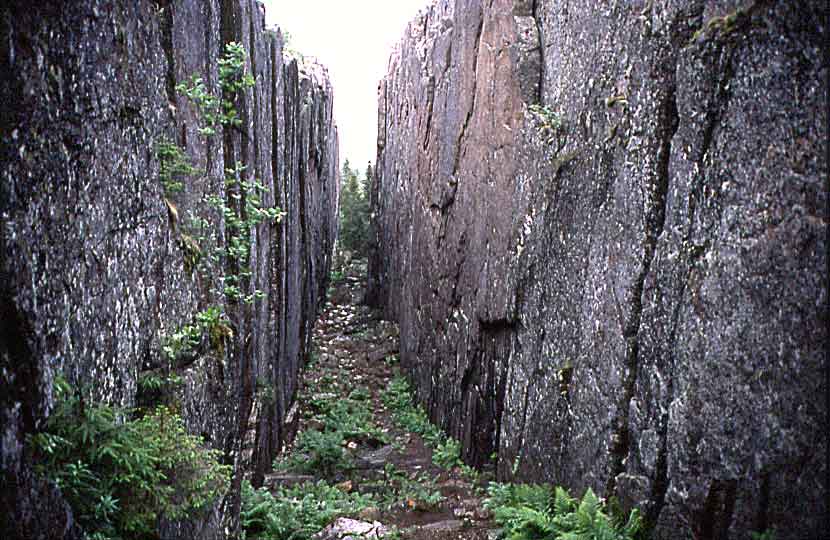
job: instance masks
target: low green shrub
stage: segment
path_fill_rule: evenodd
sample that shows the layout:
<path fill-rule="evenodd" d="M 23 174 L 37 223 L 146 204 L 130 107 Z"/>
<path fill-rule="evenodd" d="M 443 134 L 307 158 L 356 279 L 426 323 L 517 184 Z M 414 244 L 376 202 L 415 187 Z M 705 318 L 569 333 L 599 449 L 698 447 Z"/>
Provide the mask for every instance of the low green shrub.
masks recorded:
<path fill-rule="evenodd" d="M 431 423 L 425 410 L 420 405 L 416 405 L 412 397 L 409 383 L 404 376 L 396 376 L 391 381 L 381 396 L 384 403 L 393 413 L 393 420 L 403 429 L 421 435 L 432 447 L 443 441 L 444 436 L 440 429 Z"/>
<path fill-rule="evenodd" d="M 275 464 L 276 468 L 293 470 L 299 472 L 317 474 L 325 478 L 329 478 L 342 471 L 347 471 L 353 468 L 352 458 L 344 449 L 345 441 L 343 433 L 338 431 L 321 431 L 314 429 L 308 429 L 299 434 L 296 441 L 294 450 L 285 461 Z"/>
<path fill-rule="evenodd" d="M 349 393 L 348 399 L 358 401 L 366 401 L 371 399 L 371 393 L 366 387 L 360 387 L 353 390 Z"/>
<path fill-rule="evenodd" d="M 384 467 L 382 480 L 378 485 L 382 504 L 390 509 L 398 504 L 410 509 L 423 510 L 431 510 L 436 508 L 445 498 L 441 493 L 432 477 L 425 473 L 411 477 L 404 471 L 397 468 L 391 463 L 387 463 Z"/>
<path fill-rule="evenodd" d="M 175 408 L 178 403 L 175 396 L 177 390 L 183 385 L 184 381 L 182 377 L 174 373 L 167 375 L 159 370 L 140 373 L 137 382 L 136 405 L 143 410 L 150 410 L 155 408 L 160 405 L 164 405 Z"/>
<path fill-rule="evenodd" d="M 627 518 L 608 511 L 604 503 L 588 488 L 581 501 L 573 498 L 562 488 L 545 485 L 511 484 L 490 483 L 487 490 L 488 495 L 483 505 L 492 511 L 496 522 L 502 527 L 500 537 L 509 540 L 640 540 L 643 528 L 638 510 L 634 508 Z"/>
<path fill-rule="evenodd" d="M 221 464 L 221 452 L 203 448 L 201 439 L 187 433 L 181 418 L 164 407 L 159 407 L 139 418 L 130 419 L 130 413 L 104 404 L 90 403 L 61 379 L 56 382 L 55 405 L 43 431 L 31 438 L 38 472 L 56 483 L 71 506 L 76 519 L 90 539 L 99 540 L 127 538 L 146 540 L 157 539 L 156 524 L 160 517 L 174 520 L 192 517 L 206 511 L 227 490 L 232 467 Z"/>
<path fill-rule="evenodd" d="M 368 402 L 349 398 L 345 399 L 340 398 L 330 402 L 323 413 L 314 417 L 324 425 L 325 429 L 340 432 L 344 439 L 355 441 L 367 441 L 383 443 L 388 442 L 388 436 L 381 431 L 374 422 L 373 415 Z"/>
<path fill-rule="evenodd" d="M 438 466 L 446 469 L 450 469 L 461 464 L 460 451 L 460 443 L 453 439 L 449 438 L 435 446 L 433 453 L 432 460 Z"/>

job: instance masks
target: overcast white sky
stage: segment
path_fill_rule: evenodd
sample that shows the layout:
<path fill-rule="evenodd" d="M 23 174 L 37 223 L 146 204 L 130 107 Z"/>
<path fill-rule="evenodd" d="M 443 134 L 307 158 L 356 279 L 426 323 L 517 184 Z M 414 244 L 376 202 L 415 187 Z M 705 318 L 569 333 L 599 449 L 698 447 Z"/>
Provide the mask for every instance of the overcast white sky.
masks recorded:
<path fill-rule="evenodd" d="M 328 68 L 334 89 L 334 108 L 340 136 L 340 162 L 349 159 L 352 166 L 364 170 L 368 161 L 375 162 L 377 127 L 377 83 L 385 75 L 388 59 L 393 46 L 400 40 L 407 25 L 421 9 L 430 4 L 432 0 L 265 0 L 267 22 L 291 33 L 291 46 L 306 56 L 314 56 Z"/>

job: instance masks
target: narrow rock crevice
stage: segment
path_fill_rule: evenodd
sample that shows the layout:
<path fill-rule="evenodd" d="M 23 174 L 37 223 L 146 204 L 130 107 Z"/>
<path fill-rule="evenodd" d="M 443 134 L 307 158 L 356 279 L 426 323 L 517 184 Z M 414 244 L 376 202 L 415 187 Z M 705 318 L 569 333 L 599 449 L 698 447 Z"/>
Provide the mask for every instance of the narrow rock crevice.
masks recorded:
<path fill-rule="evenodd" d="M 623 336 L 626 342 L 626 350 L 624 363 L 625 371 L 615 430 L 612 435 L 610 446 L 609 475 L 606 486 L 606 497 L 615 496 L 617 477 L 625 471 L 625 462 L 629 455 L 631 442 L 631 431 L 629 423 L 629 410 L 635 394 L 637 378 L 639 372 L 640 352 L 639 334 L 643 308 L 648 302 L 644 297 L 644 286 L 654 258 L 658 240 L 663 231 L 665 222 L 667 198 L 670 181 L 669 163 L 671 156 L 672 141 L 678 129 L 679 121 L 676 99 L 675 81 L 668 82 L 668 96 L 664 98 L 658 121 L 659 131 L 659 147 L 657 152 L 654 184 L 646 187 L 645 191 L 647 199 L 640 269 L 626 295 L 626 302 L 628 311 L 623 330 Z"/>
<path fill-rule="evenodd" d="M 470 106 L 466 113 L 464 121 L 456 141 L 454 156 L 454 162 L 451 179 L 454 183 L 455 189 L 457 189 L 458 181 L 457 175 L 462 158 L 464 154 L 463 146 L 466 141 L 466 134 L 473 116 L 476 110 L 478 79 L 478 64 L 485 21 L 482 15 L 482 19 L 479 21 L 474 40 L 474 45 L 472 72 L 472 88 L 470 94 L 472 96 Z"/>
<path fill-rule="evenodd" d="M 174 6 L 168 1 L 163 2 L 159 2 L 159 8 L 161 12 L 160 24 L 161 36 L 160 42 L 167 61 L 166 63 L 167 67 L 165 75 L 166 89 L 168 100 L 174 107 L 178 100 L 178 94 L 176 90 L 177 80 L 175 71 L 176 63 L 173 48 L 173 15 Z"/>
<path fill-rule="evenodd" d="M 729 531 L 732 521 L 737 491 L 737 480 L 714 480 L 709 487 L 704 506 L 698 517 L 697 523 L 700 527 L 697 531 L 697 537 L 701 540 L 729 540 Z"/>

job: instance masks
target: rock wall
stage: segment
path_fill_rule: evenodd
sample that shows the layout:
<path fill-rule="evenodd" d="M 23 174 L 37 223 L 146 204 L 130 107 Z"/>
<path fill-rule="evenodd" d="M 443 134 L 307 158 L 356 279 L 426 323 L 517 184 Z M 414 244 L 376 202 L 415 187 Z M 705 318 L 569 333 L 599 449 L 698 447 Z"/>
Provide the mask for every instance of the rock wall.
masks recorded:
<path fill-rule="evenodd" d="M 264 7 L 254 0 L 158 1 L 97 0 L 86 2 L 5 2 L 0 10 L 0 158 L 2 162 L 0 260 L 0 427 L 2 431 L 2 538 L 77 538 L 70 512 L 56 489 L 33 475 L 24 439 L 42 427 L 52 404 L 52 381 L 59 373 L 100 400 L 128 406 L 136 403 L 139 376 L 164 365 L 162 348 L 171 335 L 209 306 L 223 309 L 233 334 L 216 348 L 206 336 L 189 357 L 173 366 L 184 382 L 175 394 L 190 432 L 201 434 L 235 466 L 234 489 L 207 521 L 162 524 L 164 538 L 223 538 L 237 528 L 241 473 L 252 470 L 255 482 L 268 468 L 285 439 L 284 420 L 296 393 L 298 376 L 309 346 L 312 325 L 327 286 L 338 196 L 338 135 L 332 119 L 332 91 L 324 67 L 284 54 L 282 33 L 264 28 Z M 235 101 L 242 123 L 206 138 L 198 130 L 205 125 L 197 108 L 175 88 L 199 75 L 210 93 L 220 94 L 218 61 L 228 42 L 240 42 L 247 50 L 246 69 L 257 82 Z M 220 251 L 232 241 L 230 226 L 208 196 L 239 212 L 246 212 L 238 181 L 262 183 L 262 206 L 286 212 L 281 222 L 264 222 L 251 230 L 249 273 Z M 166 193 L 160 180 L 158 145 L 165 138 L 183 148 L 197 172 L 183 179 L 182 191 Z M 240 275 L 241 296 L 258 295 L 251 303 L 221 293 L 227 275 Z M 241 166 L 230 184 L 224 177 L 238 162 Z"/>
<path fill-rule="evenodd" d="M 821 2 L 643 1 L 609 3 L 511 0 L 439 0 L 410 24 L 380 85 L 378 153 L 373 199 L 373 245 L 367 298 L 400 323 L 402 362 L 434 420 L 463 442 L 465 460 L 482 465 L 496 451 L 499 478 L 549 481 L 598 492 L 641 507 L 657 538 L 749 538 L 749 532 L 776 528 L 779 538 L 819 538 L 827 520 L 827 248 L 827 65 L 822 56 L 828 14 Z"/>

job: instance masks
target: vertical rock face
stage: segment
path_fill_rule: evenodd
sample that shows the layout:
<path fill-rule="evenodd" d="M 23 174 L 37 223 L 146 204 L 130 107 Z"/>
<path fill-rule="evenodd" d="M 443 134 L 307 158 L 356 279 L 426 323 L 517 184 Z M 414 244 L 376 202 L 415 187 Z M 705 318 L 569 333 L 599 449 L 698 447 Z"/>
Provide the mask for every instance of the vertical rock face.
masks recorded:
<path fill-rule="evenodd" d="M 819 2 L 632 2 L 620 3 L 441 0 L 411 23 L 381 84 L 369 298 L 400 322 L 402 361 L 434 419 L 463 442 L 466 459 L 481 464 L 497 450 L 499 477 L 553 481 L 579 489 L 589 488 L 640 507 L 659 538 L 748 538 L 748 531 L 776 528 L 779 538 L 819 537 L 826 518 L 826 479 L 827 226 L 826 65 L 820 47 L 827 35 L 826 14 Z"/>
<path fill-rule="evenodd" d="M 239 482 L 244 468 L 263 474 L 284 442 L 283 421 L 295 395 L 298 374 L 308 349 L 310 329 L 327 284 L 338 194 L 338 140 L 332 116 L 332 92 L 325 69 L 284 55 L 281 33 L 264 29 L 264 7 L 254 0 L 220 0 L 173 2 L 98 0 L 87 2 L 6 2 L 0 10 L 0 154 L 2 162 L 0 189 L 0 372 L 0 427 L 2 431 L 2 537 L 7 538 L 69 538 L 77 536 L 71 513 L 57 490 L 32 474 L 25 438 L 43 427 L 52 403 L 52 380 L 59 373 L 100 400 L 122 405 L 134 405 L 141 373 L 161 367 L 165 340 L 202 311 L 216 306 L 226 313 L 232 334 L 219 348 L 203 344 L 175 367 L 184 382 L 177 395 L 187 425 L 235 464 L 235 488 L 206 523 L 163 523 L 164 538 L 220 538 L 236 527 Z M 197 108 L 174 87 L 198 75 L 209 92 L 220 95 L 218 61 L 228 42 L 239 42 L 247 50 L 246 69 L 256 83 L 235 100 L 241 123 L 207 138 L 198 131 L 205 125 Z M 239 211 L 239 181 L 262 183 L 262 208 L 280 207 L 286 214 L 280 222 L 264 222 L 251 229 L 249 272 L 238 273 L 229 258 L 208 259 L 231 241 L 231 227 L 208 197 Z M 158 145 L 165 138 L 183 149 L 198 172 L 182 179 L 182 191 L 166 194 L 159 179 Z M 241 296 L 252 296 L 249 302 L 220 293 L 232 271 L 240 275 Z M 226 169 L 239 170 L 228 184 Z"/>

